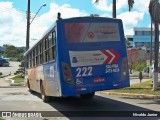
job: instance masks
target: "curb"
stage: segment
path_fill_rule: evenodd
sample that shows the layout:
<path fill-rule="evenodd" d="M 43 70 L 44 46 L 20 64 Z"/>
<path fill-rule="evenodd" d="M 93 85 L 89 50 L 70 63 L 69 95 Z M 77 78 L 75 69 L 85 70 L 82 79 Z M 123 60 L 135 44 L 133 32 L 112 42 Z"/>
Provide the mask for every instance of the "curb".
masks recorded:
<path fill-rule="evenodd" d="M 22 83 L 12 83 L 11 86 L 24 86 L 25 88 L 26 85 Z"/>
<path fill-rule="evenodd" d="M 11 86 L 21 86 L 25 87 L 27 85 L 24 83 L 13 83 L 15 82 L 11 83 L 10 87 Z M 11 77 L 9 80 L 14 81 Z"/>
<path fill-rule="evenodd" d="M 153 99 L 160 99 L 160 96 L 158 95 L 154 95 L 140 94 L 136 94 L 126 93 L 112 92 L 101 91 L 100 93 L 104 94 L 113 95 L 118 95 L 128 97 L 142 98 Z"/>
<path fill-rule="evenodd" d="M 10 75 L 4 75 L 0 76 L 0 78 L 3 78 L 8 76 Z"/>

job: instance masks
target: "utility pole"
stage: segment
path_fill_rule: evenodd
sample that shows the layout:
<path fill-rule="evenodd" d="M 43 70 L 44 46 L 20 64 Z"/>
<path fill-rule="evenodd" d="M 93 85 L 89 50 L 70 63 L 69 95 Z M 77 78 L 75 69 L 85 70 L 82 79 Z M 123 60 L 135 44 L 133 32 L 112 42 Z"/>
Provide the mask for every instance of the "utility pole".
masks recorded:
<path fill-rule="evenodd" d="M 27 26 L 26 39 L 26 50 L 30 49 L 29 48 L 29 44 L 30 34 L 30 0 L 28 0 L 28 4 L 27 13 Z"/>
<path fill-rule="evenodd" d="M 150 29 L 151 34 L 151 38 L 149 39 L 151 39 L 150 44 L 150 67 L 152 64 L 152 27 L 153 29 L 152 24 L 152 17 L 151 19 L 151 31 Z"/>
<path fill-rule="evenodd" d="M 113 4 L 111 5 L 113 5 L 112 16 L 114 18 L 116 18 L 116 0 L 113 0 Z"/>
<path fill-rule="evenodd" d="M 159 29 L 158 16 L 157 18 L 158 14 L 156 17 L 157 17 L 154 24 L 155 28 L 155 41 L 154 46 L 155 44 L 154 58 L 155 59 L 154 62 L 154 76 L 153 81 L 154 79 L 153 85 L 153 89 L 154 91 L 158 90 L 158 65 L 159 51 Z"/>
<path fill-rule="evenodd" d="M 150 59 L 149 72 L 149 78 L 152 78 L 153 73 L 152 72 L 152 68 L 153 70 L 152 66 L 153 62 L 152 64 L 152 28 L 153 30 L 152 23 L 152 17 L 151 19 L 151 28 L 150 33 L 151 31 L 150 38 Z"/>

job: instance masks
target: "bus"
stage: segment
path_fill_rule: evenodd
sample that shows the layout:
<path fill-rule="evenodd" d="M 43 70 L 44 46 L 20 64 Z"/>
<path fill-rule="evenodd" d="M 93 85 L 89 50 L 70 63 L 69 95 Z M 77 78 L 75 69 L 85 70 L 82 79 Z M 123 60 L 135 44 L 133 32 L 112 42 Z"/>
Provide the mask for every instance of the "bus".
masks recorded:
<path fill-rule="evenodd" d="M 90 17 L 78 17 L 63 19 L 57 19 L 53 25 L 47 30 L 41 38 L 35 45 L 25 52 L 26 62 L 26 78 L 29 90 L 31 91 L 35 91 L 41 94 L 42 100 L 45 102 L 49 102 L 51 96 L 58 97 L 63 97 L 79 95 L 82 99 L 83 98 L 89 99 L 94 97 L 96 91 L 100 91 L 107 90 L 129 87 L 130 85 L 128 66 L 128 62 L 126 48 L 124 33 L 123 29 L 122 20 L 110 18 L 88 16 Z"/>

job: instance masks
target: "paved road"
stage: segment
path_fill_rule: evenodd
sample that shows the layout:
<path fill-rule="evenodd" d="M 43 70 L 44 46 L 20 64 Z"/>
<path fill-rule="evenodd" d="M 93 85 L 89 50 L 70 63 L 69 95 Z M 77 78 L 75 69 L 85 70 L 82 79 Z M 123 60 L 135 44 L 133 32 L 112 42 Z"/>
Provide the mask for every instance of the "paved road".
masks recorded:
<path fill-rule="evenodd" d="M 58 111 L 56 112 L 65 117 L 61 118 L 57 117 L 54 119 L 61 119 L 59 120 L 68 119 L 74 119 L 70 116 L 75 115 L 80 113 L 76 113 L 70 112 L 70 114 L 66 114 L 66 113 L 62 111 L 83 111 L 81 115 L 85 115 L 85 111 L 90 111 L 91 113 L 94 112 L 93 114 L 95 117 L 95 112 L 98 116 L 100 112 L 97 111 L 115 111 L 116 115 L 118 110 L 118 114 L 121 114 L 120 110 L 121 111 L 125 111 L 122 113 L 129 111 L 133 112 L 134 111 L 150 111 L 152 110 L 159 111 L 160 105 L 160 99 L 143 99 L 126 97 L 118 96 L 103 94 L 99 92 L 96 95 L 93 100 L 83 100 L 78 97 L 74 97 L 62 98 L 57 99 L 53 98 L 52 102 L 48 103 L 43 103 L 39 96 L 40 95 L 36 93 L 32 94 L 29 93 L 27 88 L 25 87 L 18 87 L 14 88 L 0 88 L 0 111 Z M 99 119 L 94 117 L 95 118 L 89 117 L 91 118 L 85 118 L 87 119 L 94 120 Z M 122 118 L 118 117 L 118 119 L 122 120 L 128 120 L 128 118 Z M 144 118 L 149 120 L 152 119 L 151 117 L 149 118 Z M 153 118 L 153 120 L 158 120 L 158 118 Z M 115 117 L 114 119 L 109 118 L 109 119 L 113 120 L 117 119 Z M 78 117 L 77 119 L 82 120 L 80 119 L 83 119 Z M 129 119 L 134 119 L 133 117 Z M 102 118 L 103 117 L 99 118 L 102 119 Z M 137 116 L 136 119 L 138 119 Z"/>
<path fill-rule="evenodd" d="M 1 71 L 4 75 L 8 74 L 12 73 L 10 74 L 14 74 L 14 72 L 16 72 L 19 68 L 20 63 L 18 62 L 10 62 L 10 66 L 8 67 L 0 67 L 0 73 Z"/>

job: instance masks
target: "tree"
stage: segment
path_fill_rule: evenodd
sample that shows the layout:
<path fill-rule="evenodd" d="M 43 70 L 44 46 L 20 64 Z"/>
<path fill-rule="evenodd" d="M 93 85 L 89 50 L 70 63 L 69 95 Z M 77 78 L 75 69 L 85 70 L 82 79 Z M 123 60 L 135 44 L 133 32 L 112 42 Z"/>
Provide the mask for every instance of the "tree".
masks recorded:
<path fill-rule="evenodd" d="M 129 10 L 130 12 L 131 10 L 132 9 L 134 4 L 134 0 L 128 0 L 128 4 Z"/>
<path fill-rule="evenodd" d="M 5 53 L 4 51 L 5 57 L 15 57 L 17 53 L 17 48 L 16 47 L 12 45 L 8 45 L 6 48 Z"/>
<path fill-rule="evenodd" d="M 6 50 L 5 50 L 3 55 L 4 57 L 8 57 L 12 59 L 10 60 L 17 60 L 22 61 L 24 59 L 24 55 L 22 54 L 24 54 L 24 50 L 20 48 L 18 48 L 12 45 L 7 45 Z"/>
<path fill-rule="evenodd" d="M 130 46 L 130 42 L 127 38 L 126 43 L 126 47 L 129 48 Z"/>
<path fill-rule="evenodd" d="M 145 61 L 141 61 L 134 64 L 134 66 L 135 70 L 141 72 L 139 71 L 143 71 L 144 67 L 146 67 L 146 62 Z"/>
<path fill-rule="evenodd" d="M 154 57 L 155 55 L 154 59 L 155 57 L 154 64 L 154 71 L 153 76 L 154 74 L 153 81 L 153 89 L 154 91 L 158 89 L 158 64 L 159 48 L 159 31 L 160 15 L 160 5 L 159 0 L 150 0 L 149 9 L 150 15 L 155 27 L 155 43 L 154 48 L 155 46 Z"/>
<path fill-rule="evenodd" d="M 116 0 L 113 0 L 112 3 L 113 7 L 112 10 L 113 8 L 112 13 L 112 17 L 115 18 L 116 18 Z M 128 0 L 128 4 L 129 10 L 130 12 L 131 10 L 132 9 L 134 4 L 134 0 Z M 101 0 L 96 0 L 95 3 L 97 3 Z"/>

